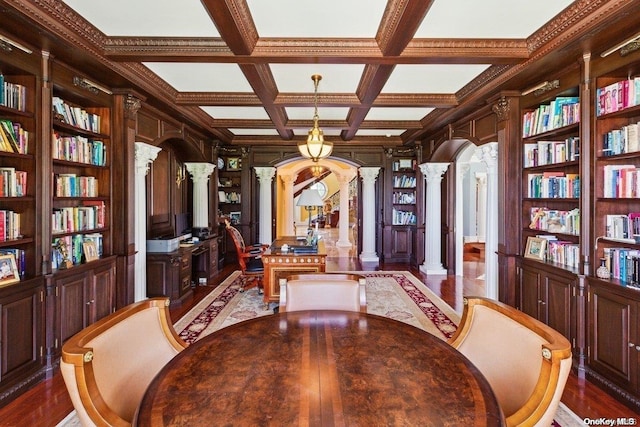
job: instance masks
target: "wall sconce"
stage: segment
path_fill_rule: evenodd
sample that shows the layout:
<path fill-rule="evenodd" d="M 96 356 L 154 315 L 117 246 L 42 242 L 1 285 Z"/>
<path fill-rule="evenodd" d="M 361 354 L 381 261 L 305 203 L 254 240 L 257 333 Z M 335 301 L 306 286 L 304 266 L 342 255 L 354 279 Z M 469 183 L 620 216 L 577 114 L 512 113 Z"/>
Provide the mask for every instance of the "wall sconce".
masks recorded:
<path fill-rule="evenodd" d="M 520 93 L 523 96 L 533 93 L 536 97 L 546 92 L 559 87 L 559 80 L 554 80 L 552 81 L 546 81 L 525 90 Z"/>
<path fill-rule="evenodd" d="M 0 35 L 0 48 L 8 52 L 12 51 L 14 47 L 28 54 L 32 54 L 32 50 L 21 44 L 15 41 L 4 36 Z"/>
<path fill-rule="evenodd" d="M 638 33 L 633 36 L 618 44 L 602 53 L 599 55 L 603 58 L 613 53 L 618 50 L 620 50 L 620 56 L 624 56 L 640 48 L 640 33 Z"/>
<path fill-rule="evenodd" d="M 180 164 L 177 168 L 176 177 L 176 183 L 178 187 L 179 189 L 181 185 L 181 184 L 185 179 L 185 177 L 184 166 Z"/>
<path fill-rule="evenodd" d="M 78 87 L 85 89 L 97 94 L 99 90 L 109 95 L 113 95 L 113 92 L 103 86 L 100 85 L 85 78 L 74 76 L 73 80 L 73 84 Z"/>

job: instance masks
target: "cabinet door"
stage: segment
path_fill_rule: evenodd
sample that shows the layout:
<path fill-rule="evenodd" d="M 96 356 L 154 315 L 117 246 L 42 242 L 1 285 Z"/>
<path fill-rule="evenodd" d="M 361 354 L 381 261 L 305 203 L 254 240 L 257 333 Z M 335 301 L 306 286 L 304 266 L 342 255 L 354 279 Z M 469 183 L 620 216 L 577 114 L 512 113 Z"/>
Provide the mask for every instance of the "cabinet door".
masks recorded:
<path fill-rule="evenodd" d="M 573 283 L 559 278 L 555 278 L 547 275 L 546 284 L 542 297 L 543 317 L 542 321 L 565 336 L 570 342 L 574 343 L 574 335 L 572 326 L 575 310 L 572 306 L 572 296 Z"/>
<path fill-rule="evenodd" d="M 30 371 L 39 367 L 39 354 L 43 344 L 42 340 L 43 298 L 42 286 L 29 289 L 0 298 L 0 381 L 7 381 L 16 375 Z"/>
<path fill-rule="evenodd" d="M 539 292 L 541 277 L 538 272 L 522 268 L 521 273 L 520 305 L 522 311 L 532 317 L 539 319 L 539 314 L 540 297 Z"/>
<path fill-rule="evenodd" d="M 91 275 L 84 273 L 80 273 L 73 275 L 64 277 L 56 280 L 56 286 L 60 295 L 60 342 L 63 343 L 69 338 L 81 330 L 89 324 L 89 309 L 91 304 L 90 285 Z"/>
<path fill-rule="evenodd" d="M 635 377 L 637 358 L 636 345 L 640 345 L 632 340 L 636 333 L 635 328 L 637 320 L 637 310 L 636 303 L 622 296 L 604 289 L 592 286 L 589 291 L 590 297 L 589 312 L 591 321 L 590 340 L 590 358 L 589 363 L 591 368 L 604 375 L 621 386 L 634 392 L 637 382 Z"/>
<path fill-rule="evenodd" d="M 93 271 L 93 276 L 91 294 L 91 298 L 89 307 L 90 311 L 89 315 L 91 323 L 97 321 L 113 312 L 115 308 L 114 298 L 115 296 L 115 264 L 113 263 L 97 269 Z"/>

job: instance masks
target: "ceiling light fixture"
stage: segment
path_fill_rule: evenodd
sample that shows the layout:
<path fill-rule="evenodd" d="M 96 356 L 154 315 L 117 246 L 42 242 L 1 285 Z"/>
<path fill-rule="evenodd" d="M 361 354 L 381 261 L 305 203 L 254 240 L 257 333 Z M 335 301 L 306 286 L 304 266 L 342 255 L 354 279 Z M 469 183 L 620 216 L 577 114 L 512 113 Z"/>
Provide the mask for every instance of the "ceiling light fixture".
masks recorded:
<path fill-rule="evenodd" d="M 604 52 L 599 55 L 603 58 L 628 45 L 632 45 L 627 49 L 620 52 L 621 56 L 624 56 L 634 50 L 638 49 L 640 46 L 640 41 L 638 40 L 640 37 L 640 33 L 638 33 L 633 36 L 620 43 Z"/>
<path fill-rule="evenodd" d="M 311 77 L 314 82 L 314 106 L 313 127 L 309 130 L 306 142 L 298 144 L 298 148 L 302 156 L 316 162 L 320 159 L 328 157 L 331 153 L 333 148 L 333 144 L 324 140 L 323 132 L 318 125 L 319 118 L 318 113 L 318 86 L 319 82 L 322 78 L 322 76 L 318 74 L 311 75 Z"/>

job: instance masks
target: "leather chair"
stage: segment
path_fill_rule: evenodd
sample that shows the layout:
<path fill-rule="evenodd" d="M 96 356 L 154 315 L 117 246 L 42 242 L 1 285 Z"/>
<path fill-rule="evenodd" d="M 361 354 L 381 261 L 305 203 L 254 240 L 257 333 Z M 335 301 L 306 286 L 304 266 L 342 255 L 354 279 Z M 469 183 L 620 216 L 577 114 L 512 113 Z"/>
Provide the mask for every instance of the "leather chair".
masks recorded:
<path fill-rule="evenodd" d="M 83 426 L 130 426 L 136 411 L 149 384 L 166 363 L 188 346 L 176 333 L 170 321 L 168 298 L 153 298 L 128 305 L 84 329 L 66 341 L 63 346 L 60 367 L 66 386 L 78 416 Z"/>
<path fill-rule="evenodd" d="M 262 253 L 270 246 L 268 245 L 258 244 L 246 246 L 242 235 L 238 229 L 232 226 L 228 220 L 225 220 L 226 228 L 233 241 L 235 246 L 239 265 L 242 273 L 241 278 L 241 283 L 240 292 L 253 287 L 258 287 L 260 294 L 263 287 L 264 267 L 261 258 Z"/>
<path fill-rule="evenodd" d="M 551 425 L 563 392 L 572 364 L 571 345 L 563 335 L 545 324 L 510 306 L 494 300 L 478 297 L 465 298 L 463 315 L 459 327 L 449 343 L 463 353 L 484 374 L 494 391 L 504 414 L 508 426 L 547 426 Z"/>
<path fill-rule="evenodd" d="M 338 310 L 366 312 L 366 294 L 365 290 L 366 280 L 363 276 L 353 274 L 321 273 L 319 274 L 299 274 L 279 279 L 280 289 L 279 311 L 326 310 Z"/>

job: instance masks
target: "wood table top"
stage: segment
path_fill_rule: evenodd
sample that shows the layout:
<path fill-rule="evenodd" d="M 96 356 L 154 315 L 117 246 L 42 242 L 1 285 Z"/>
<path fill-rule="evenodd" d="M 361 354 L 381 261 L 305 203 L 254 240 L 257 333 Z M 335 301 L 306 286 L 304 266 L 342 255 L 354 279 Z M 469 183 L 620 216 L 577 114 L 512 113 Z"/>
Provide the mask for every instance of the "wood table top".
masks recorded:
<path fill-rule="evenodd" d="M 139 408 L 135 426 L 203 426 L 226 425 L 269 426 L 463 426 L 504 426 L 504 419 L 494 394 L 485 378 L 463 355 L 440 339 L 416 327 L 388 318 L 364 313 L 331 311 L 282 312 L 242 322 L 215 332 L 190 346 L 168 363 L 150 385 Z"/>

